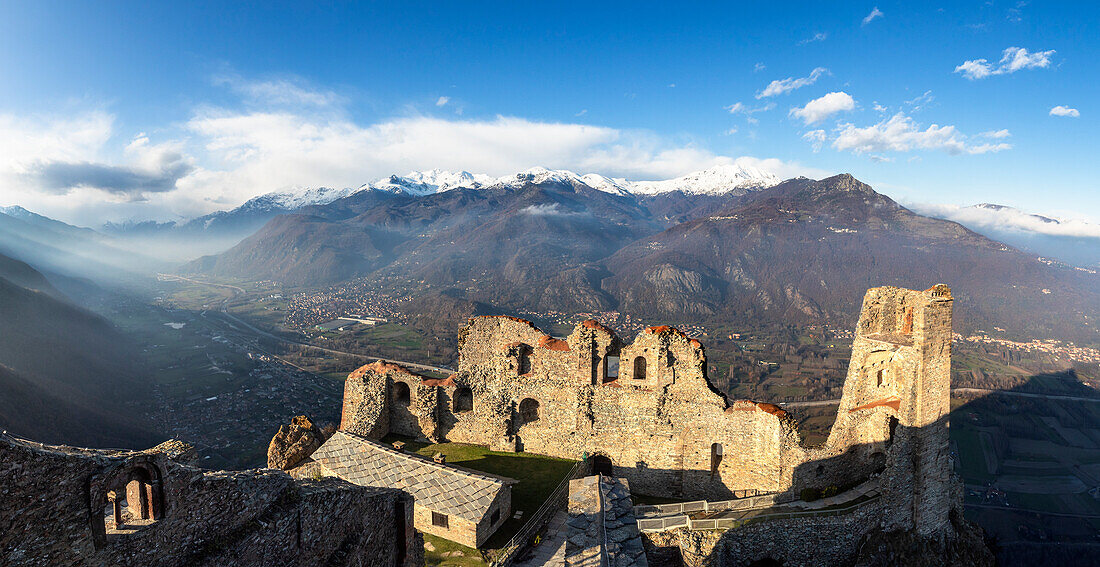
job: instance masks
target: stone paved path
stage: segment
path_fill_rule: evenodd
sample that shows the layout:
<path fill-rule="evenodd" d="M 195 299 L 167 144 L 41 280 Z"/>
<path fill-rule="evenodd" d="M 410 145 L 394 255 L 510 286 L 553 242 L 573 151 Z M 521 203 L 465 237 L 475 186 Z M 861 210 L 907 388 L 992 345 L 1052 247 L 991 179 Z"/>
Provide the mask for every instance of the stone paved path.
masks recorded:
<path fill-rule="evenodd" d="M 564 509 L 558 512 L 549 522 L 543 539 L 537 547 L 529 551 L 529 556 L 523 561 L 519 561 L 513 564 L 516 567 L 539 567 L 546 566 L 563 567 L 565 563 L 565 546 L 568 529 L 566 522 L 568 518 L 568 512 Z"/>

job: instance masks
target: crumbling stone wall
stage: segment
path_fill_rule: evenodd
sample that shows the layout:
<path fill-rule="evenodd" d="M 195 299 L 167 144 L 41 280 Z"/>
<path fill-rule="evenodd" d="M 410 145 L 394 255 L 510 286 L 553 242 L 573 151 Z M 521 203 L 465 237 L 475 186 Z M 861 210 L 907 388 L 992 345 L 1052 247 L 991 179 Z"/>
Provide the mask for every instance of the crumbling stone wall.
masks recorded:
<path fill-rule="evenodd" d="M 878 518 L 883 512 L 881 500 L 864 506 L 849 514 L 834 516 L 820 516 L 760 522 L 729 530 L 694 530 L 683 528 L 661 532 L 643 533 L 647 549 L 679 548 L 684 567 L 745 567 L 764 560 L 773 560 L 787 567 L 813 567 L 825 565 L 850 565 L 857 557 L 860 539 L 878 527 Z"/>
<path fill-rule="evenodd" d="M 0 564 L 49 566 L 152 565 L 164 566 L 205 565 L 423 565 L 422 540 L 412 527 L 412 498 L 402 491 L 360 487 L 335 479 L 297 481 L 276 470 L 206 471 L 172 460 L 175 455 L 185 459 L 191 454 L 176 443 L 138 452 L 95 450 L 39 444 L 0 435 Z M 156 521 L 132 533 L 108 531 L 105 525 L 106 494 L 115 478 L 126 478 L 134 468 L 151 475 L 149 489 L 156 501 Z"/>
<path fill-rule="evenodd" d="M 720 500 L 766 493 L 798 494 L 804 488 L 844 487 L 880 473 L 890 503 L 887 529 L 917 529 L 931 535 L 947 526 L 947 513 L 959 502 L 950 467 L 946 428 L 950 382 L 951 294 L 945 285 L 921 291 L 887 287 L 870 289 L 865 297 L 837 422 L 824 446 L 804 447 L 789 414 L 777 406 L 744 400 L 730 402 L 707 382 L 704 346 L 671 327 L 652 327 L 641 332 L 631 344 L 623 344 L 611 330 L 594 321 L 581 322 L 566 339 L 552 338 L 527 321 L 510 317 L 476 317 L 460 332 L 458 373 L 445 380 L 430 380 L 397 368 L 367 366 L 351 375 L 376 385 L 405 381 L 418 398 L 406 409 L 393 405 L 391 396 L 376 396 L 387 409 L 370 409 L 370 418 L 358 426 L 362 431 L 399 431 L 431 439 L 445 439 L 570 458 L 599 455 L 612 460 L 614 476 L 627 478 L 634 492 Z M 468 388 L 473 394 L 473 408 L 455 412 L 458 388 Z M 357 413 L 354 399 L 345 400 L 345 415 Z"/>

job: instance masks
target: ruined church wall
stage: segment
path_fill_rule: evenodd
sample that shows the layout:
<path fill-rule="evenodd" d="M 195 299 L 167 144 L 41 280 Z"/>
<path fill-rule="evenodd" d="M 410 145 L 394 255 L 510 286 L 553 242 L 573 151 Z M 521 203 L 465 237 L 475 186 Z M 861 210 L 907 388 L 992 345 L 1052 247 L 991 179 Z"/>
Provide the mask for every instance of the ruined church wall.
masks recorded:
<path fill-rule="evenodd" d="M 610 330 L 590 320 L 578 325 L 567 339 L 554 339 L 524 320 L 506 317 L 474 317 L 461 332 L 459 371 L 445 381 L 430 381 L 406 372 L 397 379 L 408 380 L 414 395 L 435 395 L 426 403 L 415 402 L 407 416 L 390 409 L 391 429 L 408 435 L 487 445 L 496 450 L 520 450 L 572 459 L 599 454 L 611 459 L 616 475 L 626 477 L 637 492 L 694 498 L 723 499 L 769 493 L 797 494 L 803 489 L 847 486 L 888 470 L 883 483 L 897 493 L 890 523 L 906 529 L 926 506 L 929 526 L 946 523 L 945 505 L 952 497 L 937 488 L 951 480 L 945 426 L 928 417 L 944 419 L 948 411 L 950 350 L 950 292 L 943 285 L 924 292 L 888 287 L 870 289 L 865 297 L 837 420 L 824 446 L 805 448 L 788 414 L 776 406 L 745 401 L 729 402 L 706 381 L 706 355 L 701 344 L 668 327 L 655 327 L 641 331 L 632 344 L 622 345 Z M 471 411 L 454 412 L 454 398 L 458 388 L 469 388 L 474 398 Z M 527 422 L 519 408 L 528 398 L 538 401 L 538 420 Z M 604 377 L 608 357 L 619 355 L 618 377 Z M 640 378 L 632 357 L 645 359 L 645 378 Z M 918 471 L 914 458 L 932 470 Z M 924 503 L 911 500 L 920 491 Z"/>

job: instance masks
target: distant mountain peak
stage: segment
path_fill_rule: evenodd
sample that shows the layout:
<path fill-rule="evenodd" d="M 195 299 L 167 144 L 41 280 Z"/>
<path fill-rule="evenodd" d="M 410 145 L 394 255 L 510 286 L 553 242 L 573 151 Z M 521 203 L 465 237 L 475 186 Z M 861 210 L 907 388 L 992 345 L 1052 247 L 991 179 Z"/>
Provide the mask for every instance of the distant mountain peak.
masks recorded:
<path fill-rule="evenodd" d="M 967 208 L 978 209 L 983 209 L 1001 212 L 1010 212 L 1029 217 L 1044 223 L 1053 224 L 1062 224 L 1061 220 L 1032 213 L 1028 213 L 1014 207 L 990 203 L 980 203 Z"/>

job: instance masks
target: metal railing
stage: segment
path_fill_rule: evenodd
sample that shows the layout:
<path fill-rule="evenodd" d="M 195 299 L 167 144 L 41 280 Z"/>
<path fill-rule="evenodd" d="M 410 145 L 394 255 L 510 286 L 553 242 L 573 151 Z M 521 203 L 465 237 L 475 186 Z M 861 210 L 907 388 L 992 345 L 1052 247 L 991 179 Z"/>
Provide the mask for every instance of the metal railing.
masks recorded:
<path fill-rule="evenodd" d="M 634 507 L 634 514 L 639 517 L 659 515 L 675 515 L 691 513 L 749 509 L 775 505 L 795 501 L 797 497 L 789 493 L 773 493 L 722 501 L 695 501 L 656 505 L 639 505 Z"/>
<path fill-rule="evenodd" d="M 807 510 L 775 513 L 749 517 L 709 518 L 694 519 L 687 515 L 677 515 L 654 518 L 637 519 L 639 531 L 650 532 L 656 532 L 679 528 L 694 530 L 733 529 L 749 523 L 765 521 L 812 517 L 826 517 L 842 515 L 868 504 L 878 499 L 880 495 L 876 494 L 865 499 L 857 501 L 843 507 L 817 510 Z"/>
<path fill-rule="evenodd" d="M 568 490 L 570 481 L 587 475 L 590 470 L 590 463 L 585 460 L 577 462 L 562 481 L 540 507 L 519 530 L 500 550 L 490 564 L 490 567 L 505 567 L 511 564 L 521 552 L 527 548 L 537 531 L 541 530 L 557 511 L 566 505 L 568 501 Z"/>

